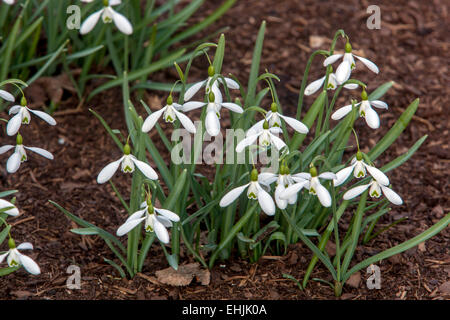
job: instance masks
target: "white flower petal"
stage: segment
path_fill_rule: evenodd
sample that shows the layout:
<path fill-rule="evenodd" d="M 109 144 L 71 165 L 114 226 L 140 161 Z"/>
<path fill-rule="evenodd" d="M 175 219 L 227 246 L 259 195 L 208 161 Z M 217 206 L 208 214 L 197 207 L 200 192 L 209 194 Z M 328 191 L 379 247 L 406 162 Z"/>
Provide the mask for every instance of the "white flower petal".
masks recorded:
<path fill-rule="evenodd" d="M 12 154 L 7 161 L 7 166 L 6 164 L 7 172 L 11 173 L 15 173 L 19 168 L 21 163 L 21 157 L 19 153 L 16 152 Z"/>
<path fill-rule="evenodd" d="M 324 60 L 323 65 L 325 67 L 329 65 L 329 64 L 333 64 L 335 62 L 343 56 L 343 54 L 334 54 L 328 57 Z"/>
<path fill-rule="evenodd" d="M 283 140 L 276 136 L 271 133 L 269 134 L 270 136 L 271 142 L 275 147 L 278 150 L 280 150 L 286 146 L 286 144 Z"/>
<path fill-rule="evenodd" d="M 239 89 L 240 87 L 238 83 L 234 80 L 230 78 L 226 77 L 224 77 L 226 84 L 229 89 Z M 223 79 L 219 78 L 221 82 L 223 81 L 221 80 Z"/>
<path fill-rule="evenodd" d="M 285 191 L 285 187 L 281 184 L 280 184 L 276 187 L 274 195 L 276 204 L 277 204 L 278 208 L 282 209 L 282 210 L 286 208 L 288 204 L 288 200 L 284 199 L 281 198 L 281 196 Z"/>
<path fill-rule="evenodd" d="M 12 145 L 6 145 L 1 147 L 0 148 L 0 154 L 6 153 L 7 152 L 13 148 L 15 147 Z"/>
<path fill-rule="evenodd" d="M 133 32 L 133 28 L 129 20 L 123 15 L 117 12 L 111 8 L 113 19 L 114 23 L 119 30 L 123 33 L 127 35 L 131 35 Z"/>
<path fill-rule="evenodd" d="M 173 226 L 173 225 L 172 221 L 167 218 L 163 216 L 156 216 L 156 219 L 162 224 L 163 224 L 164 227 L 168 228 Z"/>
<path fill-rule="evenodd" d="M 97 178 L 97 182 L 98 184 L 102 184 L 108 181 L 115 173 L 119 167 L 120 164 L 124 157 L 121 157 L 121 158 L 109 164 L 102 169 L 99 174 Z"/>
<path fill-rule="evenodd" d="M 350 104 L 351 105 L 347 105 L 336 110 L 331 116 L 332 119 L 335 120 L 339 120 L 346 116 L 349 112 L 350 113 L 352 109 L 352 105 Z"/>
<path fill-rule="evenodd" d="M 16 106 L 12 106 L 9 110 L 8 114 L 11 115 L 11 114 L 15 114 L 20 111 L 20 109 L 23 107 L 19 105 L 14 105 Z"/>
<path fill-rule="evenodd" d="M 295 130 L 300 133 L 305 134 L 307 134 L 309 130 L 307 126 L 298 120 L 297 119 L 285 116 L 284 116 L 280 114 L 279 116 L 289 125 Z"/>
<path fill-rule="evenodd" d="M 325 75 L 324 77 L 323 77 L 312 82 L 305 88 L 304 94 L 308 96 L 313 94 L 319 90 L 321 88 L 326 77 Z"/>
<path fill-rule="evenodd" d="M 292 176 L 293 178 L 297 178 L 305 180 L 309 180 L 311 177 L 310 173 L 304 172 L 300 172 L 302 173 L 293 174 Z"/>
<path fill-rule="evenodd" d="M 131 158 L 138 168 L 148 179 L 153 180 L 157 180 L 158 178 L 158 176 L 154 169 L 151 166 L 144 162 L 137 159 L 133 156 Z"/>
<path fill-rule="evenodd" d="M 142 209 L 133 213 L 133 214 L 129 216 L 125 223 L 134 220 L 139 219 L 144 215 L 148 208 L 146 202 L 145 203 L 144 201 L 145 205 L 144 209 Z"/>
<path fill-rule="evenodd" d="M 218 135 L 220 132 L 220 122 L 218 117 L 215 111 L 213 110 L 209 110 L 211 111 L 208 111 L 205 119 L 205 123 L 206 131 L 207 131 L 209 135 L 213 137 Z"/>
<path fill-rule="evenodd" d="M 147 218 L 144 217 L 143 218 L 135 219 L 127 221 L 121 226 L 118 229 L 116 233 L 119 237 L 124 235 L 131 231 L 133 229 L 143 221 Z"/>
<path fill-rule="evenodd" d="M 53 126 L 57 124 L 56 123 L 55 119 L 48 114 L 44 112 L 27 108 L 27 110 L 31 112 L 40 118 L 45 121 L 49 124 Z"/>
<path fill-rule="evenodd" d="M 109 6 L 115 6 L 121 4 L 121 0 L 109 0 Z"/>
<path fill-rule="evenodd" d="M 155 211 L 163 216 L 168 219 L 175 222 L 181 221 L 180 220 L 179 216 L 175 213 L 171 211 L 166 209 L 162 209 L 154 208 Z"/>
<path fill-rule="evenodd" d="M 369 184 L 358 186 L 353 188 L 349 190 L 343 195 L 343 199 L 345 200 L 349 200 L 352 199 L 356 197 L 368 189 L 371 184 L 369 182 Z"/>
<path fill-rule="evenodd" d="M 12 208 L 5 211 L 3 212 L 11 216 L 18 216 L 19 214 L 19 210 L 13 204 L 8 201 L 1 199 L 0 200 L 0 209 L 2 209 L 12 207 Z"/>
<path fill-rule="evenodd" d="M 191 99 L 200 89 L 205 84 L 207 80 L 203 80 L 205 81 L 201 81 L 194 84 L 187 89 L 184 95 L 184 100 L 187 101 Z M 185 111 L 187 110 L 182 110 Z"/>
<path fill-rule="evenodd" d="M 9 251 L 5 253 L 0 255 L 0 264 L 3 263 L 4 259 L 9 255 Z"/>
<path fill-rule="evenodd" d="M 142 132 L 148 133 L 154 126 L 158 120 L 161 116 L 163 112 L 167 109 L 167 105 L 159 110 L 155 112 L 154 112 L 147 117 L 142 126 Z"/>
<path fill-rule="evenodd" d="M 332 172 L 324 172 L 320 174 L 319 177 L 320 178 L 329 180 L 333 180 L 337 178 L 336 174 L 335 174 Z"/>
<path fill-rule="evenodd" d="M 335 187 L 339 186 L 345 182 L 350 175 L 354 169 L 355 164 L 351 166 L 347 167 L 342 169 L 336 173 L 336 179 L 333 180 L 334 185 Z"/>
<path fill-rule="evenodd" d="M 220 207 L 225 207 L 229 205 L 237 199 L 244 191 L 249 185 L 250 183 L 247 184 L 236 188 L 235 188 L 230 191 L 225 195 L 222 198 L 219 203 Z"/>
<path fill-rule="evenodd" d="M 379 73 L 379 68 L 371 61 L 365 58 L 356 55 L 352 55 L 361 61 L 368 69 L 377 74 Z"/>
<path fill-rule="evenodd" d="M 258 175 L 258 181 L 260 184 L 269 185 L 276 181 L 278 177 L 278 175 L 270 172 L 263 172 Z"/>
<path fill-rule="evenodd" d="M 92 14 L 85 20 L 81 26 L 80 30 L 80 34 L 84 35 L 85 34 L 89 33 L 94 28 L 103 12 L 103 9 Z"/>
<path fill-rule="evenodd" d="M 242 113 L 245 111 L 240 106 L 234 103 L 222 103 L 221 105 L 226 108 L 234 112 L 238 113 Z"/>
<path fill-rule="evenodd" d="M 181 111 L 186 112 L 203 107 L 207 104 L 204 102 L 197 101 L 193 101 L 191 102 L 187 102 L 181 107 Z"/>
<path fill-rule="evenodd" d="M 28 147 L 24 146 L 24 148 L 34 152 L 48 159 L 53 160 L 54 158 L 54 157 L 51 153 L 44 149 L 36 147 Z"/>
<path fill-rule="evenodd" d="M 306 180 L 294 184 L 285 189 L 285 190 L 284 194 L 280 195 L 281 200 L 282 199 L 286 199 L 286 200 L 290 198 L 295 194 L 297 193 L 306 186 L 309 182 L 310 181 Z"/>
<path fill-rule="evenodd" d="M 386 198 L 392 203 L 396 205 L 402 205 L 403 203 L 403 201 L 399 195 L 390 188 L 382 185 L 380 185 L 381 188 Z"/>
<path fill-rule="evenodd" d="M 384 102 L 379 100 L 372 100 L 368 102 L 373 106 L 377 108 L 384 109 L 388 109 L 388 107 L 387 103 Z"/>
<path fill-rule="evenodd" d="M 185 129 L 191 133 L 195 134 L 196 133 L 196 129 L 195 126 L 191 120 L 185 115 L 184 114 L 173 109 L 176 115 Z"/>
<path fill-rule="evenodd" d="M 8 92 L 4 90 L 0 90 L 0 97 L 4 99 L 5 100 L 12 102 L 16 101 L 15 100 L 13 95 Z"/>
<path fill-rule="evenodd" d="M 335 74 L 336 74 L 336 79 L 339 85 L 342 84 L 348 80 L 351 74 L 351 66 L 349 62 L 345 60 L 344 60 L 338 67 Z"/>
<path fill-rule="evenodd" d="M 271 196 L 258 184 L 257 186 L 258 188 L 258 201 L 262 210 L 268 215 L 271 216 L 275 214 L 276 209 L 275 204 Z"/>
<path fill-rule="evenodd" d="M 168 232 L 164 225 L 155 217 L 153 217 L 154 225 L 154 230 L 156 235 L 161 242 L 165 244 L 169 243 L 170 239 Z"/>
<path fill-rule="evenodd" d="M 24 242 L 17 246 L 17 249 L 20 250 L 33 250 L 33 245 L 29 242 Z"/>
<path fill-rule="evenodd" d="M 41 272 L 39 267 L 37 264 L 37 263 L 27 256 L 22 254 L 17 255 L 19 256 L 20 263 L 22 264 L 26 271 L 27 271 L 31 274 L 35 275 L 39 275 Z"/>
<path fill-rule="evenodd" d="M 319 183 L 315 185 L 316 189 L 316 192 L 320 202 L 324 207 L 330 207 L 332 203 L 332 200 L 330 195 L 328 191 L 324 186 Z"/>
<path fill-rule="evenodd" d="M 354 83 L 351 83 L 344 85 L 344 88 L 351 90 L 357 89 L 359 86 L 359 85 Z"/>
<path fill-rule="evenodd" d="M 236 148 L 236 152 L 239 153 L 243 151 L 246 147 L 253 144 L 261 134 L 262 132 L 261 130 L 260 132 L 253 135 L 247 137 L 242 140 L 237 144 Z"/>
<path fill-rule="evenodd" d="M 373 178 L 382 185 L 387 186 L 390 184 L 388 177 L 380 170 L 374 167 L 364 164 L 366 168 Z"/>
<path fill-rule="evenodd" d="M 375 129 L 379 128 L 380 124 L 380 120 L 378 114 L 372 108 L 368 107 L 365 110 L 365 119 L 367 124 L 370 128 Z"/>
<path fill-rule="evenodd" d="M 8 121 L 7 128 L 7 134 L 10 136 L 15 135 L 19 130 L 22 123 L 22 115 L 20 111 L 19 113 L 18 113 Z"/>

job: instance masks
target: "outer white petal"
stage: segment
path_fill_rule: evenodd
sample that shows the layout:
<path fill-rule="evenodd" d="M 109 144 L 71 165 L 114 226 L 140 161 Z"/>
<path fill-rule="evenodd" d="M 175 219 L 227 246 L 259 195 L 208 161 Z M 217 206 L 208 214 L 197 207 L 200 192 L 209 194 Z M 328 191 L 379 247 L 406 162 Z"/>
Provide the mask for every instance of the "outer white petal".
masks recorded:
<path fill-rule="evenodd" d="M 343 195 L 343 199 L 345 200 L 349 200 L 355 198 L 366 190 L 368 189 L 371 184 L 370 182 L 369 184 L 358 186 L 353 188 L 349 190 Z"/>
<path fill-rule="evenodd" d="M 242 140 L 237 144 L 236 148 L 236 152 L 239 153 L 243 151 L 246 147 L 253 144 L 261 134 L 262 132 L 261 130 L 260 132 L 253 135 L 247 137 Z"/>
<path fill-rule="evenodd" d="M 33 245 L 29 242 L 24 242 L 17 246 L 17 249 L 20 250 L 33 250 Z"/>
<path fill-rule="evenodd" d="M 155 217 L 153 217 L 154 221 L 154 230 L 156 235 L 161 242 L 165 244 L 169 243 L 170 239 L 168 232 L 164 225 Z"/>
<path fill-rule="evenodd" d="M 226 108 L 234 112 L 238 113 L 242 113 L 245 111 L 240 106 L 234 103 L 222 103 L 221 105 Z"/>
<path fill-rule="evenodd" d="M 270 136 L 271 142 L 275 147 L 278 150 L 280 150 L 286 146 L 286 144 L 283 140 L 276 136 L 271 133 L 269 134 Z"/>
<path fill-rule="evenodd" d="M 320 174 L 319 177 L 320 178 L 329 180 L 333 180 L 337 178 L 336 174 L 335 174 L 332 172 L 324 172 Z"/>
<path fill-rule="evenodd" d="M 118 228 L 117 233 L 116 231 L 117 236 L 122 236 L 128 233 L 143 221 L 147 218 L 144 217 L 143 218 L 128 220 L 121 226 Z"/>
<path fill-rule="evenodd" d="M 54 158 L 54 157 L 51 153 L 44 149 L 36 147 L 28 147 L 24 146 L 24 148 L 34 152 L 48 159 L 53 160 Z"/>
<path fill-rule="evenodd" d="M 181 107 L 181 111 L 186 112 L 203 107 L 207 104 L 204 102 L 197 101 L 193 101 L 191 102 L 187 102 Z"/>
<path fill-rule="evenodd" d="M 246 137 L 252 136 L 256 134 L 257 134 L 263 130 L 263 124 L 265 120 L 264 118 L 256 123 L 251 127 L 247 130 L 246 135 Z"/>
<path fill-rule="evenodd" d="M 180 221 L 180 220 L 179 216 L 175 213 L 171 211 L 166 209 L 162 209 L 154 208 L 156 212 L 160 214 L 166 218 L 172 221 L 176 222 Z"/>
<path fill-rule="evenodd" d="M 282 199 L 286 199 L 286 200 L 290 198 L 295 194 L 297 193 L 306 186 L 309 182 L 309 180 L 304 180 L 306 181 L 299 182 L 292 185 L 285 189 L 285 190 L 284 194 L 280 195 L 281 200 Z"/>
<path fill-rule="evenodd" d="M 229 89 L 239 89 L 240 87 L 238 83 L 234 80 L 230 78 L 226 77 L 224 77 L 226 84 Z M 219 78 L 221 82 L 223 81 L 221 80 L 223 79 Z"/>
<path fill-rule="evenodd" d="M 345 106 L 340 108 L 335 111 L 331 116 L 332 119 L 335 120 L 339 120 L 346 116 L 347 114 L 351 112 L 352 108 L 352 105 L 347 105 Z"/>
<path fill-rule="evenodd" d="M 195 134 L 196 133 L 196 129 L 195 126 L 191 120 L 185 115 L 184 114 L 173 109 L 176 115 L 185 129 L 191 133 Z"/>
<path fill-rule="evenodd" d="M 305 180 L 309 180 L 311 178 L 311 174 L 306 172 L 300 172 L 302 173 L 293 174 L 292 176 L 293 178 L 297 178 Z"/>
<path fill-rule="evenodd" d="M 144 201 L 145 205 L 144 209 L 142 209 L 133 213 L 133 214 L 129 216 L 125 223 L 127 222 L 141 218 L 145 213 L 146 212 L 148 207 L 147 206 L 146 201 L 145 203 Z"/>
<path fill-rule="evenodd" d="M 281 184 L 280 184 L 276 187 L 274 195 L 276 203 L 278 207 L 278 208 L 282 209 L 282 210 L 286 208 L 288 203 L 288 200 L 284 199 L 281 198 L 281 196 L 285 191 L 285 187 Z"/>
<path fill-rule="evenodd" d="M 130 158 L 132 159 L 132 160 L 136 165 L 141 172 L 148 178 L 152 180 L 157 180 L 158 178 L 158 176 L 154 169 L 151 166 L 144 162 L 137 159 L 134 156 Z"/>
<path fill-rule="evenodd" d="M 121 0 L 109 0 L 109 5 L 111 6 L 115 6 L 121 4 Z"/>
<path fill-rule="evenodd" d="M 119 13 L 112 9 L 111 9 L 113 16 L 113 20 L 117 28 L 123 33 L 127 35 L 131 35 L 133 32 L 133 27 L 128 19 L 123 15 Z"/>
<path fill-rule="evenodd" d="M 353 56 L 360 60 L 367 68 L 377 74 L 379 73 L 379 68 L 371 61 L 367 59 L 353 54 Z"/>
<path fill-rule="evenodd" d="M 6 145 L 1 147 L 0 148 L 0 154 L 2 154 L 6 152 L 7 152 L 13 148 L 15 147 L 12 145 Z"/>
<path fill-rule="evenodd" d="M 278 177 L 278 175 L 270 172 L 263 172 L 258 175 L 258 181 L 260 184 L 269 185 L 276 181 Z"/>
<path fill-rule="evenodd" d="M 85 34 L 89 33 L 94 28 L 103 12 L 103 9 L 92 14 L 85 20 L 81 26 L 80 30 L 80 34 L 84 35 Z"/>
<path fill-rule="evenodd" d="M 388 109 L 388 107 L 387 103 L 384 102 L 379 100 L 373 100 L 368 102 L 374 107 L 382 109 Z"/>
<path fill-rule="evenodd" d="M 8 255 L 9 255 L 9 251 L 5 253 L 0 255 L 0 265 L 4 260 Z"/>
<path fill-rule="evenodd" d="M 305 89 L 304 94 L 308 96 L 309 95 L 313 94 L 319 90 L 321 88 L 326 77 L 326 76 L 323 77 L 310 83 Z"/>
<path fill-rule="evenodd" d="M 364 165 L 373 178 L 382 185 L 387 186 L 390 184 L 388 177 L 380 170 L 374 167 L 364 164 Z"/>
<path fill-rule="evenodd" d="M 334 185 L 335 187 L 339 186 L 344 183 L 353 171 L 355 165 L 353 165 L 342 169 L 336 173 L 336 179 L 333 180 Z"/>
<path fill-rule="evenodd" d="M 271 216 L 275 214 L 276 209 L 275 204 L 271 196 L 258 184 L 258 201 L 260 205 L 262 210 L 268 215 Z"/>
<path fill-rule="evenodd" d="M 332 200 L 330 195 L 328 191 L 324 186 L 319 183 L 316 186 L 316 192 L 320 202 L 324 207 L 330 207 L 332 203 Z"/>
<path fill-rule="evenodd" d="M 15 0 L 3 0 L 3 2 L 4 2 L 9 5 L 10 5 L 14 4 Z"/>
<path fill-rule="evenodd" d="M 11 207 L 14 207 L 3 212 L 11 216 L 17 216 L 19 215 L 19 211 L 13 204 L 8 201 L 1 199 L 0 200 L 0 209 Z"/>
<path fill-rule="evenodd" d="M 380 120 L 378 115 L 376 112 L 376 111 L 369 107 L 367 107 L 365 111 L 365 119 L 367 124 L 370 128 L 375 129 L 379 128 L 380 124 Z"/>
<path fill-rule="evenodd" d="M 248 184 L 235 188 L 230 191 L 221 199 L 219 204 L 221 208 L 222 207 L 226 207 L 227 206 L 236 200 L 244 191 L 250 184 L 249 182 Z"/>
<path fill-rule="evenodd" d="M 19 105 L 15 105 L 13 106 L 9 109 L 9 110 L 8 114 L 11 115 L 11 114 L 15 114 L 20 111 L 20 109 L 23 107 Z"/>
<path fill-rule="evenodd" d="M 42 272 L 37 264 L 37 263 L 27 256 L 22 254 L 17 255 L 19 256 L 20 263 L 22 264 L 25 269 L 25 270 L 34 275 L 38 275 Z"/>
<path fill-rule="evenodd" d="M 161 116 L 163 112 L 167 109 L 167 105 L 159 110 L 149 115 L 144 122 L 142 128 L 142 132 L 149 132 L 154 126 L 158 120 Z"/>
<path fill-rule="evenodd" d="M 31 112 L 40 118 L 45 121 L 49 124 L 53 126 L 57 124 L 56 123 L 55 119 L 48 114 L 44 112 L 36 110 L 33 110 L 29 108 L 26 109 Z"/>
<path fill-rule="evenodd" d="M 8 92 L 4 90 L 0 90 L 0 97 L 8 101 L 13 102 L 15 101 L 14 96 Z"/>
<path fill-rule="evenodd" d="M 10 136 L 14 135 L 18 132 L 22 122 L 22 113 L 20 112 L 18 113 L 8 121 L 7 128 L 6 130 L 8 135 Z"/>
<path fill-rule="evenodd" d="M 354 83 L 351 83 L 344 85 L 344 88 L 351 90 L 357 89 L 359 86 L 359 85 Z"/>
<path fill-rule="evenodd" d="M 186 90 L 184 97 L 184 100 L 187 101 L 191 99 L 200 89 L 205 84 L 207 80 L 203 80 L 205 81 L 201 81 L 194 84 Z M 185 111 L 184 109 L 183 111 Z"/>
<path fill-rule="evenodd" d="M 97 183 L 102 184 L 108 181 L 115 173 L 119 167 L 120 164 L 124 157 L 121 157 L 121 158 L 113 162 L 112 162 L 103 168 L 100 172 L 97 178 Z"/>
<path fill-rule="evenodd" d="M 212 111 L 208 111 L 205 120 L 205 124 L 206 130 L 210 136 L 217 136 L 220 132 L 220 122 L 218 117 L 215 111 L 211 110 Z"/>
<path fill-rule="evenodd" d="M 164 227 L 168 228 L 173 226 L 173 225 L 172 221 L 167 218 L 163 216 L 159 215 L 160 216 L 156 216 L 156 219 L 162 224 L 163 224 Z"/>
<path fill-rule="evenodd" d="M 349 62 L 345 60 L 338 66 L 338 67 L 335 74 L 336 74 L 336 79 L 338 83 L 338 84 L 342 84 L 348 80 L 351 74 L 351 66 Z"/>
<path fill-rule="evenodd" d="M 15 173 L 19 168 L 21 163 L 21 157 L 19 153 L 16 152 L 12 154 L 7 161 L 7 166 L 6 164 L 7 172 L 11 173 Z"/>
<path fill-rule="evenodd" d="M 336 54 L 332 55 L 328 57 L 324 60 L 323 65 L 325 67 L 329 65 L 329 64 L 333 64 L 335 62 L 343 56 L 343 54 Z"/>
<path fill-rule="evenodd" d="M 307 134 L 309 130 L 307 126 L 301 122 L 294 118 L 284 116 L 280 114 L 279 116 L 289 125 L 295 130 L 299 132 L 300 133 Z"/>
<path fill-rule="evenodd" d="M 403 201 L 399 195 L 390 188 L 382 185 L 380 185 L 381 188 L 386 198 L 392 203 L 396 205 L 402 205 L 403 203 Z"/>

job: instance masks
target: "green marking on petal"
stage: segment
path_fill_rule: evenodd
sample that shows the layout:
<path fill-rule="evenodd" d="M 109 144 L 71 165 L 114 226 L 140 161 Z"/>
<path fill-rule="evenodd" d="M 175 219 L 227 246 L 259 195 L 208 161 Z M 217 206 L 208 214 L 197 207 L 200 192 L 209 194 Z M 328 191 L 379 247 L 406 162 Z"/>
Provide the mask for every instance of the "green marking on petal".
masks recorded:
<path fill-rule="evenodd" d="M 129 166 L 127 166 L 124 168 L 124 172 L 127 173 L 132 173 L 133 171 L 133 169 Z"/>
<path fill-rule="evenodd" d="M 371 194 L 372 197 L 376 197 L 376 198 L 380 197 L 380 195 L 375 189 Z"/>
<path fill-rule="evenodd" d="M 256 197 L 255 193 L 251 192 L 252 193 L 248 194 L 248 198 L 251 199 L 256 200 L 257 199 L 257 195 Z"/>

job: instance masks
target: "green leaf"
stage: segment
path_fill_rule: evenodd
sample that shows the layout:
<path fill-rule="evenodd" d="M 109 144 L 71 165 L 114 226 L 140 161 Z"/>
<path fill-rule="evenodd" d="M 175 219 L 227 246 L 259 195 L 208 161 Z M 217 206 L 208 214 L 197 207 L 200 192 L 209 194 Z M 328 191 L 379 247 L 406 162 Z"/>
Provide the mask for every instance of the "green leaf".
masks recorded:
<path fill-rule="evenodd" d="M 8 235 L 11 228 L 10 224 L 9 226 L 8 224 L 0 233 L 0 245 L 1 245 Z"/>
<path fill-rule="evenodd" d="M 219 41 L 216 50 L 213 63 L 213 66 L 215 70 L 215 73 L 219 74 L 221 73 L 224 56 L 225 46 L 225 38 L 224 34 L 222 34 L 219 39 Z"/>
<path fill-rule="evenodd" d="M 377 100 L 383 96 L 392 86 L 394 83 L 392 80 L 381 85 L 376 89 L 368 96 L 368 100 L 372 101 L 373 100 Z"/>
<path fill-rule="evenodd" d="M 126 275 L 124 271 L 118 264 L 113 261 L 106 258 L 104 258 L 105 263 L 106 262 L 115 268 L 119 273 L 122 278 L 126 278 Z"/>
<path fill-rule="evenodd" d="M 254 106 L 254 100 L 256 89 L 258 76 L 259 72 L 260 62 L 262 51 L 264 40 L 264 35 L 265 31 L 266 23 L 267 22 L 263 21 L 260 27 L 257 37 L 254 50 L 249 78 L 247 95 L 245 101 L 245 106 L 253 104 Z"/>
<path fill-rule="evenodd" d="M 8 268 L 4 268 L 0 269 L 0 277 L 3 276 L 5 276 L 14 272 L 18 270 L 21 267 L 6 267 Z"/>
<path fill-rule="evenodd" d="M 3 198 L 18 192 L 18 190 L 9 190 L 1 192 L 0 193 L 0 198 Z"/>
<path fill-rule="evenodd" d="M 73 233 L 81 235 L 98 235 L 98 232 L 96 228 L 88 227 L 86 228 L 79 228 L 71 229 L 70 231 Z"/>
<path fill-rule="evenodd" d="M 176 206 L 176 205 L 185 186 L 187 175 L 187 169 L 183 169 L 182 173 L 179 175 L 173 188 L 171 191 L 169 196 L 164 203 L 163 208 L 167 209 L 168 210 L 173 210 Z"/>

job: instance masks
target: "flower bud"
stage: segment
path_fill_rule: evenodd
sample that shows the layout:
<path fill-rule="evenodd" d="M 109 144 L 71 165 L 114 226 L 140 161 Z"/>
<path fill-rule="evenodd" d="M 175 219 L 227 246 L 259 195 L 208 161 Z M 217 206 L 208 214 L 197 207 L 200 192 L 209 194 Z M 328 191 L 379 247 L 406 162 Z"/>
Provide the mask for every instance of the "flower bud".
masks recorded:
<path fill-rule="evenodd" d="M 131 153 L 131 149 L 128 143 L 126 143 L 123 149 L 123 151 L 125 155 L 129 155 Z"/>
<path fill-rule="evenodd" d="M 276 102 L 273 102 L 271 105 L 271 110 L 273 113 L 277 112 L 278 108 Z"/>
<path fill-rule="evenodd" d="M 258 181 L 258 173 L 257 169 L 252 169 L 250 177 L 251 181 Z"/>
<path fill-rule="evenodd" d="M 316 170 L 315 166 L 311 166 L 310 169 L 311 178 L 312 177 L 316 177 L 317 175 L 317 168 Z"/>
<path fill-rule="evenodd" d="M 23 143 L 23 139 L 21 135 L 19 134 L 21 133 L 18 133 L 16 139 L 16 144 L 18 145 L 22 145 Z"/>
<path fill-rule="evenodd" d="M 10 249 L 15 249 L 16 247 L 14 239 L 10 238 L 9 237 L 8 245 Z"/>
<path fill-rule="evenodd" d="M 167 105 L 172 105 L 173 104 L 173 100 L 172 95 L 169 95 L 167 99 Z"/>
<path fill-rule="evenodd" d="M 213 66 L 211 64 L 208 68 L 208 75 L 209 77 L 213 77 L 215 74 L 215 70 Z"/>

